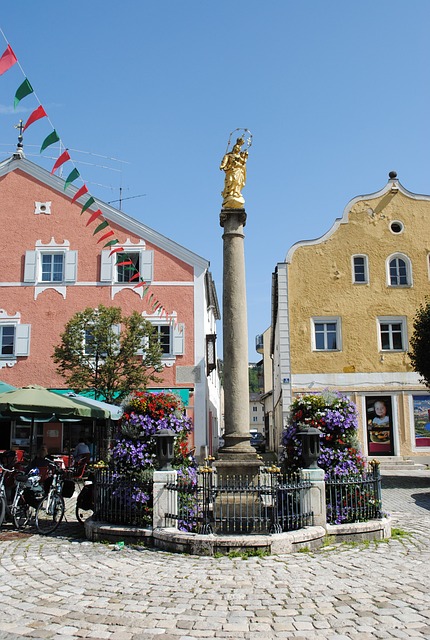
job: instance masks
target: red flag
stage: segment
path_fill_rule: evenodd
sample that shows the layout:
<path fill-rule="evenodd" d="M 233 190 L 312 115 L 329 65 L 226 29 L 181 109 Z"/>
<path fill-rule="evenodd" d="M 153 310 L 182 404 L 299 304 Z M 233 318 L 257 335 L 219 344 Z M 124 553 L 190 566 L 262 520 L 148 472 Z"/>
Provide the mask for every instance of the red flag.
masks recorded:
<path fill-rule="evenodd" d="M 140 274 L 141 273 L 137 272 L 132 276 L 130 278 L 130 282 L 138 278 L 140 278 Z"/>
<path fill-rule="evenodd" d="M 114 254 L 118 252 L 123 252 L 124 250 L 124 248 L 122 247 L 116 247 L 112 249 L 109 255 L 110 258 L 113 254 Z"/>
<path fill-rule="evenodd" d="M 86 185 L 83 185 L 76 193 L 73 197 L 71 201 L 71 205 L 73 203 L 83 195 L 88 192 Z"/>
<path fill-rule="evenodd" d="M 5 50 L 0 59 L 0 75 L 3 74 L 17 62 L 17 58 L 9 44 L 6 50 Z"/>
<path fill-rule="evenodd" d="M 23 128 L 23 131 L 33 123 L 39 119 L 44 118 L 42 117 L 47 117 L 47 115 L 42 105 L 41 104 L 38 108 L 33 111 Z"/>
<path fill-rule="evenodd" d="M 69 160 L 70 160 L 70 156 L 67 150 L 65 150 L 60 156 L 55 163 L 52 170 L 51 169 L 51 174 L 52 174 L 63 164 Z"/>
<path fill-rule="evenodd" d="M 131 265 L 133 264 L 132 260 L 125 260 L 127 261 L 123 261 L 118 263 L 117 262 L 115 266 L 122 266 Z M 114 251 L 118 251 L 120 249 L 114 249 Z"/>
<path fill-rule="evenodd" d="M 101 215 L 102 215 L 102 212 L 99 208 L 96 212 L 92 213 L 92 214 L 88 220 L 86 226 L 90 226 L 88 225 L 90 224 Z"/>
<path fill-rule="evenodd" d="M 99 239 L 97 243 L 99 243 L 105 239 L 113 235 L 114 235 L 114 231 L 111 230 L 105 234 Z"/>

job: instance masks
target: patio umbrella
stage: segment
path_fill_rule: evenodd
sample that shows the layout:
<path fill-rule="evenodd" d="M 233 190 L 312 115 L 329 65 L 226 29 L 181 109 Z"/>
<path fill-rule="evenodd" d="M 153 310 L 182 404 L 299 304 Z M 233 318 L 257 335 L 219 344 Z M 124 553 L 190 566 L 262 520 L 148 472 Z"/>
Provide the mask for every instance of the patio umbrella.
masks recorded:
<path fill-rule="evenodd" d="M 109 417 L 113 420 L 118 420 L 122 417 L 123 413 L 123 408 L 120 406 L 114 405 L 78 394 L 71 392 L 65 395 L 71 399 L 81 402 L 90 406 L 97 407 L 107 410 L 109 413 Z"/>
<path fill-rule="evenodd" d="M 52 420 L 60 421 L 64 418 L 110 418 L 110 413 L 105 409 L 85 404 L 71 398 L 61 396 L 42 387 L 34 385 L 25 387 L 0 394 L 0 413 L 13 417 L 22 416 L 31 418 L 30 457 L 33 453 L 35 436 L 34 431 L 34 421 L 43 419 L 47 421 Z"/>
<path fill-rule="evenodd" d="M 93 406 L 68 397 L 62 396 L 39 386 L 35 385 L 5 392 L 0 394 L 0 412 L 5 415 L 14 416 L 18 414 L 26 416 L 43 417 L 51 416 L 53 420 L 70 417 L 103 418 L 111 417 L 109 411 L 101 407 Z"/>
<path fill-rule="evenodd" d="M 7 391 L 15 390 L 16 388 L 2 381 L 0 381 L 0 393 L 3 393 Z"/>

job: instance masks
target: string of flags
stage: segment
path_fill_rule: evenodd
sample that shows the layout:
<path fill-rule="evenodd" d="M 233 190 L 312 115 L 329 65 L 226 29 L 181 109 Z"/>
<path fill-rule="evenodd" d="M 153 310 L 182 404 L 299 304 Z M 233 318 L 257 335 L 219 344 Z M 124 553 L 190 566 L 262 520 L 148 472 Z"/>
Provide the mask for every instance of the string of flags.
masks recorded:
<path fill-rule="evenodd" d="M 110 227 L 109 221 L 103 217 L 103 213 L 100 209 L 90 210 L 96 203 L 95 198 L 91 195 L 77 168 L 74 165 L 64 182 L 64 192 L 71 185 L 80 178 L 84 184 L 77 190 L 71 199 L 71 204 L 76 203 L 82 196 L 88 196 L 81 209 L 81 215 L 88 210 L 89 216 L 86 226 L 99 222 L 92 234 L 96 236 L 106 229 L 105 233 L 98 238 L 97 244 L 106 241 L 102 248 L 110 248 L 110 256 L 118 254 L 116 266 L 125 268 L 132 272 L 129 279 L 130 283 L 136 281 L 133 288 L 142 288 L 142 299 L 148 296 L 147 302 L 152 312 L 167 317 L 173 325 L 178 326 L 175 316 L 170 316 L 162 304 L 150 290 L 150 285 L 142 279 L 141 275 L 132 259 L 116 237 L 114 232 Z M 23 70 L 12 48 L 0 30 L 7 44 L 6 49 L 0 57 L 0 77 L 17 63 L 25 79 L 17 89 L 14 98 L 14 110 L 20 102 L 33 93 L 39 104 L 30 114 L 26 122 L 21 125 L 21 135 L 29 126 L 46 117 L 53 130 L 45 137 L 40 148 L 40 154 L 55 143 L 59 143 L 61 148 L 65 149 L 59 156 L 52 167 L 51 174 L 55 174 L 57 170 L 68 162 L 74 163 L 68 150 L 62 142 L 60 137 L 51 122 L 47 113 L 38 99 L 30 82 Z"/>

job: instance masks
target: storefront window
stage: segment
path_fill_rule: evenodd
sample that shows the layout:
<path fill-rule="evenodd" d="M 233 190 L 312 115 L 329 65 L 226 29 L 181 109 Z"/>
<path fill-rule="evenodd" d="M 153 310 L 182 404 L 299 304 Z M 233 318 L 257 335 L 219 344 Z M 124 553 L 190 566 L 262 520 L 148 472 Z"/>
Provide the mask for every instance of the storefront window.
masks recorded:
<path fill-rule="evenodd" d="M 414 424 L 414 429 L 415 445 L 417 448 L 426 447 L 430 447 L 430 396 L 413 396 Z"/>
<path fill-rule="evenodd" d="M 382 455 L 394 455 L 393 442 L 393 423 L 392 400 L 391 396 L 372 396 L 366 398 L 366 410 L 368 443 L 368 450 L 369 454 Z"/>

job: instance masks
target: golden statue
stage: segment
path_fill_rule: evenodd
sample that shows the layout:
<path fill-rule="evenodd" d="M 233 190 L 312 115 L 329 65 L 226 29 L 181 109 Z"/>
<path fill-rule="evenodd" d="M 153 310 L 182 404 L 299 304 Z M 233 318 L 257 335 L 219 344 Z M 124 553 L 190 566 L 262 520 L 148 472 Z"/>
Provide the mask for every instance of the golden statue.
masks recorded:
<path fill-rule="evenodd" d="M 223 196 L 223 208 L 243 208 L 245 201 L 241 192 L 246 182 L 246 164 L 248 156 L 248 150 L 240 151 L 245 142 L 244 138 L 238 137 L 231 151 L 226 153 L 223 158 L 220 165 L 220 170 L 225 170 L 225 182 L 224 189 L 221 195 Z"/>

